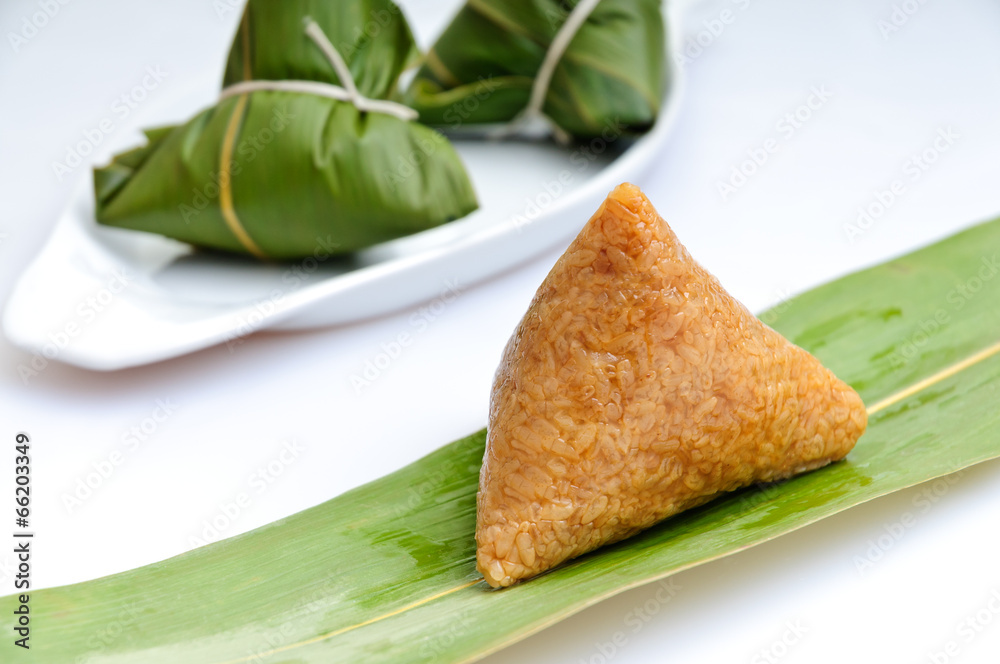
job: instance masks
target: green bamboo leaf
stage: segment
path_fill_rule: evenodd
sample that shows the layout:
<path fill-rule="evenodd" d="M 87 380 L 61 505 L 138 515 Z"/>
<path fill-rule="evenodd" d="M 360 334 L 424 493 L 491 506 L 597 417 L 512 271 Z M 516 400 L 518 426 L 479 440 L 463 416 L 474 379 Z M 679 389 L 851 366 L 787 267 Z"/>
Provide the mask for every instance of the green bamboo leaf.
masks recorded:
<path fill-rule="evenodd" d="M 504 0 L 468 0 L 428 53 L 403 99 L 420 113 L 422 122 L 444 126 L 512 121 L 528 104 L 534 79 L 553 40 L 577 1 L 535 0 L 511 3 Z M 600 135 L 611 127 L 626 135 L 641 133 L 653 125 L 669 81 L 666 63 L 666 40 L 660 0 L 602 0 L 577 32 L 556 67 L 542 110 L 546 116 L 567 133 L 582 138 Z"/>
<path fill-rule="evenodd" d="M 398 6 L 390 0 L 357 0 L 334 2 L 319 0 L 251 0 L 247 5 L 228 57 L 223 83 L 224 87 L 243 80 L 310 80 L 343 85 L 329 63 L 303 33 L 303 18 L 308 17 L 317 23 L 346 62 L 361 95 L 373 98 L 388 98 L 404 68 L 418 61 L 419 54 L 410 29 Z"/>
<path fill-rule="evenodd" d="M 258 90 L 224 99 L 181 126 L 147 132 L 148 144 L 116 156 L 109 165 L 93 171 L 98 223 L 160 234 L 201 247 L 279 259 L 346 253 L 430 228 L 464 216 L 478 207 L 471 182 L 455 150 L 445 138 L 428 127 L 385 113 L 360 111 L 352 103 L 301 91 Z M 225 85 L 251 79 L 312 81 L 340 84 L 332 63 L 305 30 L 305 19 L 312 19 L 344 59 L 361 94 L 376 100 L 389 97 L 403 68 L 416 56 L 415 44 L 405 19 L 391 0 L 356 0 L 330 3 L 313 0 L 250 0 L 235 38 L 225 76 Z"/>
<path fill-rule="evenodd" d="M 351 104 L 317 96 L 287 92 L 256 91 L 242 108 L 239 98 L 226 99 L 150 145 L 118 156 L 108 167 L 94 171 L 99 223 L 161 234 L 199 246 L 246 253 L 244 244 L 228 223 L 224 209 L 226 180 L 238 222 L 267 257 L 290 260 L 320 252 L 341 254 L 423 230 L 466 215 L 477 207 L 474 191 L 456 152 L 445 138 L 426 126 L 377 113 L 361 113 Z M 241 115 L 238 136 L 230 140 L 230 159 L 220 158 L 233 115 Z"/>
<path fill-rule="evenodd" d="M 871 499 L 1000 456 L 995 432 L 1000 423 L 996 384 L 1000 377 L 1000 257 L 999 219 L 971 229 L 928 248 L 823 286 L 761 315 L 859 390 L 869 407 L 870 427 L 846 460 L 773 486 L 747 489 L 676 516 L 632 538 L 588 554 L 535 579 L 504 590 L 490 590 L 476 574 L 474 560 L 475 497 L 484 443 L 483 431 L 458 441 L 392 474 L 318 506 L 256 530 L 153 565 L 85 583 L 31 593 L 34 662 L 235 664 L 239 662 L 322 663 L 334 661 L 394 662 L 467 662 L 486 655 L 611 595 L 764 542 Z M 13 596 L 0 599 L 0 611 L 9 617 L 17 604 Z"/>

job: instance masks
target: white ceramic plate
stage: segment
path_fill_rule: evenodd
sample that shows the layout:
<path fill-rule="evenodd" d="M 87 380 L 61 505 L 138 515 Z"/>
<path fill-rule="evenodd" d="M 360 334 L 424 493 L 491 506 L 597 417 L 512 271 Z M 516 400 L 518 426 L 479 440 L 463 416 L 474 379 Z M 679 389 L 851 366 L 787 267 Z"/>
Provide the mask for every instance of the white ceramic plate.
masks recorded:
<path fill-rule="evenodd" d="M 583 148 L 563 148 L 545 143 L 457 141 L 456 146 L 468 169 L 480 201 L 480 209 L 461 220 L 366 250 L 349 259 L 307 260 L 291 264 L 262 264 L 251 259 L 194 252 L 186 245 L 158 236 L 99 226 L 94 222 L 94 199 L 88 176 L 55 226 L 52 237 L 16 284 L 4 312 L 3 329 L 13 343 L 51 359 L 97 370 L 111 370 L 164 360 L 268 328 L 299 329 L 340 324 L 390 312 L 436 297 L 455 284 L 462 288 L 523 262 L 575 234 L 612 188 L 641 175 L 665 144 L 681 98 L 681 73 L 671 57 L 672 84 L 655 127 L 623 152 L 615 154 L 600 141 Z M 128 118 L 136 129 L 167 117 L 183 118 L 193 105 L 179 96 L 171 100 L 171 107 Z M 126 140 L 107 147 L 105 154 L 134 145 L 136 132 L 124 132 Z M 680 44 L 675 15 L 669 20 L 671 49 Z"/>

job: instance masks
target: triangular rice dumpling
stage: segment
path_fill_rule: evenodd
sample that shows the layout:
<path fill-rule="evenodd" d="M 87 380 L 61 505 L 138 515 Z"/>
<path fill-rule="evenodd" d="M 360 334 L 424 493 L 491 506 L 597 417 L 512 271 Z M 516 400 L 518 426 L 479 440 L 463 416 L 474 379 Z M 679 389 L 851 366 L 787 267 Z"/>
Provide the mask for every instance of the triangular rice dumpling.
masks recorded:
<path fill-rule="evenodd" d="M 666 49 L 667 40 L 660 0 L 603 0 L 595 4 L 577 0 L 534 0 L 530 2 L 510 2 L 506 0 L 468 0 L 430 49 L 404 96 L 406 103 L 419 111 L 421 122 L 454 130 L 475 125 L 512 122 L 528 107 L 545 62 L 574 11 L 584 4 L 589 5 L 584 21 L 567 35 L 571 39 L 555 62 L 551 78 L 545 83 L 540 111 L 561 131 L 575 138 L 631 136 L 641 134 L 654 124 L 670 81 Z"/>
<path fill-rule="evenodd" d="M 184 124 L 147 132 L 148 144 L 115 156 L 109 165 L 94 170 L 96 220 L 103 225 L 161 234 L 196 246 L 270 259 L 287 260 L 344 254 L 444 224 L 477 209 L 476 196 L 464 166 L 451 144 L 440 133 L 412 120 L 416 112 L 390 101 L 403 71 L 418 55 L 406 18 L 391 0 L 248 0 L 231 49 L 220 100 Z M 331 96 L 331 88 L 338 88 L 346 97 Z"/>
<path fill-rule="evenodd" d="M 758 320 L 693 259 L 638 188 L 625 183 L 614 190 L 546 277 L 506 348 L 493 385 L 486 451 L 480 478 L 476 535 L 478 569 L 492 586 L 508 586 L 610 542 L 620 540 L 717 495 L 756 483 L 783 479 L 845 457 L 866 428 L 867 416 L 860 396 L 813 357 Z"/>

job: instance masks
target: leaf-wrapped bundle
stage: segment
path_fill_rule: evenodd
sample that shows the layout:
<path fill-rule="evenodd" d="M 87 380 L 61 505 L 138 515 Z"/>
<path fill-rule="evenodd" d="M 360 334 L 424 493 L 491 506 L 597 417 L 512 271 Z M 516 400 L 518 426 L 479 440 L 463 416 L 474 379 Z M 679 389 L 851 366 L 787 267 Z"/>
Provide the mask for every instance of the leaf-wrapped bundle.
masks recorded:
<path fill-rule="evenodd" d="M 503 123 L 514 120 L 528 108 L 532 90 L 554 41 L 574 10 L 588 0 L 468 0 L 426 56 L 425 61 L 404 96 L 406 103 L 418 110 L 422 122 L 455 128 L 464 124 Z M 555 62 L 538 109 L 561 131 L 578 138 L 641 133 L 653 125 L 669 82 L 665 29 L 660 0 L 599 0 L 592 8 L 584 7 L 585 21 L 570 32 L 571 41 Z"/>
<path fill-rule="evenodd" d="M 162 234 L 199 246 L 280 259 L 305 257 L 334 242 L 334 253 L 344 253 L 429 228 L 470 213 L 478 204 L 461 161 L 447 140 L 435 131 L 391 112 L 366 111 L 363 105 L 301 90 L 271 89 L 271 83 L 355 88 L 365 102 L 389 98 L 401 73 L 418 53 L 405 18 L 391 0 L 355 0 L 328 4 L 314 0 L 251 0 L 244 14 L 226 66 L 225 85 L 256 83 L 262 88 L 227 96 L 183 125 L 146 132 L 149 144 L 116 156 L 109 166 L 95 170 L 94 180 L 99 223 Z M 310 18 L 342 57 L 352 80 L 341 80 L 334 63 L 304 30 L 304 21 Z"/>

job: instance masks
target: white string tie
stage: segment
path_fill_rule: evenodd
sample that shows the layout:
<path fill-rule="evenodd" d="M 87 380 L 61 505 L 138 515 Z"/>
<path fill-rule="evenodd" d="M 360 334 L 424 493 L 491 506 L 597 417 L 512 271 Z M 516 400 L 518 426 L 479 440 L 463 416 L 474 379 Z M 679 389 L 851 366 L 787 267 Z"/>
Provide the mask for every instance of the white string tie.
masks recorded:
<path fill-rule="evenodd" d="M 528 104 L 507 126 L 500 128 L 495 137 L 499 138 L 516 132 L 525 124 L 537 117 L 544 117 L 542 110 L 555 70 L 572 40 L 601 0 L 581 0 L 568 15 L 567 19 L 557 32 L 534 79 Z M 571 137 L 554 123 L 550 123 L 558 141 L 568 143 Z"/>
<path fill-rule="evenodd" d="M 219 100 L 256 91 L 271 91 L 294 92 L 326 97 L 339 101 L 349 102 L 362 112 L 373 112 L 392 116 L 405 121 L 417 120 L 418 113 L 413 109 L 401 104 L 386 100 L 368 98 L 361 95 L 346 63 L 318 24 L 308 17 L 305 22 L 305 34 L 310 37 L 330 63 L 342 84 L 340 85 L 316 81 L 298 80 L 252 80 L 235 83 L 222 90 Z"/>

